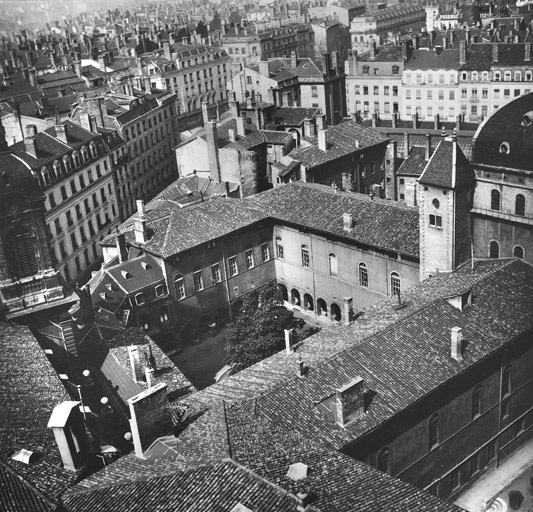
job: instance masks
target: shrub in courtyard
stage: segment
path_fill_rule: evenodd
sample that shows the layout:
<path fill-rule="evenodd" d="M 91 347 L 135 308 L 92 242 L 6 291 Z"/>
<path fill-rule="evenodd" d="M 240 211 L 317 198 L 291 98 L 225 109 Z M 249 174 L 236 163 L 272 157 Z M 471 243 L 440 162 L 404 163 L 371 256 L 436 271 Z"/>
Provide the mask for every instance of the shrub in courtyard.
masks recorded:
<path fill-rule="evenodd" d="M 524 498 L 523 494 L 519 491 L 515 490 L 511 490 L 508 495 L 510 508 L 513 510 L 518 510 L 523 502 Z"/>

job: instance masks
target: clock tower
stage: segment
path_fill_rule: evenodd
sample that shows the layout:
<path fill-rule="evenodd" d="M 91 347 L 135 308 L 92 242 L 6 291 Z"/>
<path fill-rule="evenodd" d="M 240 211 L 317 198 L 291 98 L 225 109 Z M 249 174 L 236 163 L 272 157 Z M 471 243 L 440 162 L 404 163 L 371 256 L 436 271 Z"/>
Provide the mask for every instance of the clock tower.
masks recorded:
<path fill-rule="evenodd" d="M 44 310 L 68 301 L 58 274 L 53 268 L 44 216 L 44 197 L 28 165 L 0 145 L 0 317 L 13 318 Z"/>

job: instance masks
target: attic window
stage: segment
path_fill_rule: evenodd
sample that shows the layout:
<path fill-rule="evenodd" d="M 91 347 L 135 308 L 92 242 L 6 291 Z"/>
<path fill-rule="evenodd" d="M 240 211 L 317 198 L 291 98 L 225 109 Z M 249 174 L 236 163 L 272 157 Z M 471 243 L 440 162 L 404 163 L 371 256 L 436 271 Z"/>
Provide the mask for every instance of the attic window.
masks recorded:
<path fill-rule="evenodd" d="M 472 305 L 472 291 L 471 289 L 450 297 L 446 299 L 448 303 L 460 311 L 464 311 Z"/>
<path fill-rule="evenodd" d="M 121 270 L 121 274 L 124 279 L 130 279 L 132 277 L 130 273 L 124 270 Z"/>
<path fill-rule="evenodd" d="M 510 146 L 508 142 L 502 142 L 499 148 L 499 152 L 502 154 L 509 154 L 510 152 Z"/>
<path fill-rule="evenodd" d="M 530 111 L 523 115 L 521 125 L 523 127 L 530 127 L 533 123 L 533 111 Z"/>

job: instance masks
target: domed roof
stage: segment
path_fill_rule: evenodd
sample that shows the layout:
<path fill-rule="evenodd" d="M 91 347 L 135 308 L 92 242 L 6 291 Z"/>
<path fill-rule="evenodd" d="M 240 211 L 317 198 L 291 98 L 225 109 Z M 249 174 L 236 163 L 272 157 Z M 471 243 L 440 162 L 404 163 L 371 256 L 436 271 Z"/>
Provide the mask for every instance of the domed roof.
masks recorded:
<path fill-rule="evenodd" d="M 0 153 L 0 195 L 7 194 L 16 194 L 25 196 L 28 200 L 41 199 L 43 194 L 36 179 L 33 176 L 30 167 L 20 159 L 11 153 Z"/>
<path fill-rule="evenodd" d="M 533 170 L 533 160 L 531 156 L 533 152 L 533 92 L 519 97 L 499 109 L 479 127 L 476 136 L 474 159 L 474 163 L 479 163 L 510 168 Z"/>

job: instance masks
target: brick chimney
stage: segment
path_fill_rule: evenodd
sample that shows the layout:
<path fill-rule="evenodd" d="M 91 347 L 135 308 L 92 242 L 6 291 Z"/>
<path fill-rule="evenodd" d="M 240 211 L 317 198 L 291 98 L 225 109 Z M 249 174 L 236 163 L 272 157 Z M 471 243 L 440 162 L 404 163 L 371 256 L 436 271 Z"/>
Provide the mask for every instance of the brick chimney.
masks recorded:
<path fill-rule="evenodd" d="M 318 146 L 321 151 L 326 152 L 327 150 L 327 134 L 326 130 L 319 130 L 318 133 Z"/>
<path fill-rule="evenodd" d="M 462 354 L 462 350 L 463 336 L 462 329 L 456 326 L 451 329 L 451 358 L 461 363 L 463 359 Z"/>
<path fill-rule="evenodd" d="M 146 222 L 145 215 L 145 206 L 143 200 L 136 200 L 137 208 L 137 214 L 135 218 L 133 223 L 134 227 L 135 241 L 138 243 L 145 244 L 148 240 L 148 235 Z"/>
<path fill-rule="evenodd" d="M 173 428 L 167 392 L 167 383 L 160 383 L 136 395 L 128 400 L 129 409 L 131 418 L 130 423 L 131 432 L 136 456 L 142 459 L 145 459 L 145 452 L 159 436 L 166 434 L 172 434 Z"/>
<path fill-rule="evenodd" d="M 26 152 L 35 158 L 36 156 L 35 140 L 34 140 L 37 133 L 37 129 L 36 125 L 27 125 L 25 131 L 24 143 Z"/>
<path fill-rule="evenodd" d="M 65 401 L 55 407 L 50 418 L 47 426 L 53 430 L 56 443 L 58 447 L 64 468 L 71 471 L 75 471 L 82 466 L 89 449 L 89 443 L 84 423 L 83 415 L 80 411 L 79 406 L 83 403 L 80 401 Z"/>
<path fill-rule="evenodd" d="M 355 378 L 340 388 L 336 390 L 335 402 L 336 414 L 336 420 L 339 425 L 343 427 L 350 421 L 358 419 L 363 416 L 365 412 L 364 407 L 364 379 L 360 377 Z"/>

